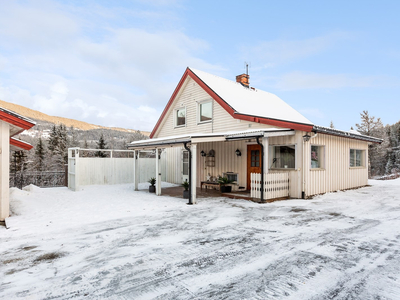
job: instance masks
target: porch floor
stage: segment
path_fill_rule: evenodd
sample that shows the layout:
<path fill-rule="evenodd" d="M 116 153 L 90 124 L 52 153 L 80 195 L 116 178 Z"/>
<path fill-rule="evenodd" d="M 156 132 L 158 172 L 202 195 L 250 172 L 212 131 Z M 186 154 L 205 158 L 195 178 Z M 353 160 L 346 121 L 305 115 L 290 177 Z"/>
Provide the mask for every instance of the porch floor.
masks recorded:
<path fill-rule="evenodd" d="M 225 197 L 236 199 L 241 199 L 248 200 L 256 202 L 259 202 L 259 199 L 252 198 L 249 191 L 245 191 L 226 193 L 222 193 L 218 190 L 214 189 L 208 189 L 202 188 L 204 189 L 197 188 L 196 191 L 196 197 L 199 198 Z M 162 188 L 162 195 L 170 196 L 173 197 L 182 198 L 183 194 L 183 188 L 178 186 L 179 187 L 174 187 Z"/>

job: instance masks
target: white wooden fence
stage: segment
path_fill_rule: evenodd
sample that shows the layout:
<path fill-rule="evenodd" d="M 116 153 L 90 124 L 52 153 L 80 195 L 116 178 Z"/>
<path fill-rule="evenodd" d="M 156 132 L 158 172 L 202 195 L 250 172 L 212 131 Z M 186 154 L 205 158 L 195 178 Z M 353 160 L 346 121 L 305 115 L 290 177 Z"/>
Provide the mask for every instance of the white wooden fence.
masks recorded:
<path fill-rule="evenodd" d="M 79 190 L 79 186 L 92 185 L 134 183 L 134 166 L 135 160 L 134 155 L 134 151 L 130 150 L 101 150 L 102 152 L 107 153 L 107 157 L 82 157 L 83 152 L 88 152 L 100 151 L 97 149 L 90 149 L 70 148 L 68 151 L 68 187 L 73 190 Z M 139 182 L 146 182 L 152 177 L 156 177 L 155 168 L 155 158 L 139 158 Z M 122 154 L 120 153 L 124 152 L 126 157 L 115 157 L 114 153 Z"/>
<path fill-rule="evenodd" d="M 263 196 L 264 200 L 277 198 L 284 197 L 288 197 L 289 195 L 290 184 L 289 179 L 289 172 L 283 173 L 272 173 L 264 174 L 264 192 Z M 251 197 L 260 199 L 261 195 L 261 174 L 251 173 Z"/>

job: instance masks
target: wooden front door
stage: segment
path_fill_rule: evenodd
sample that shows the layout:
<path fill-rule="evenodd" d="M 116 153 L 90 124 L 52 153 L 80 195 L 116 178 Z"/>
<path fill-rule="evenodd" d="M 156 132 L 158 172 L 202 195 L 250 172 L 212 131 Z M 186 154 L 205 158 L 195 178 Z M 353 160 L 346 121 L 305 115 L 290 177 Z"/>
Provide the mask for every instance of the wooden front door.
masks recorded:
<path fill-rule="evenodd" d="M 261 155 L 261 146 L 257 144 L 255 145 L 248 145 L 247 148 L 247 190 L 250 190 L 250 173 L 261 173 L 262 156 Z"/>

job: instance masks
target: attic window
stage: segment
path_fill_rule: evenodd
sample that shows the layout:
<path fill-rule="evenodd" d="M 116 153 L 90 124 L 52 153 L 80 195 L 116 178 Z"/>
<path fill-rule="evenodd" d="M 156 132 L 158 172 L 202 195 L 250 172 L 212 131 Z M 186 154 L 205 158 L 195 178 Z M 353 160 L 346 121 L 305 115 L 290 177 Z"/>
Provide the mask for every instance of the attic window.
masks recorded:
<path fill-rule="evenodd" d="M 199 123 L 206 122 L 208 122 L 212 120 L 212 101 L 208 100 L 209 101 L 199 103 L 198 109 L 199 113 Z"/>
<path fill-rule="evenodd" d="M 176 110 L 176 120 L 175 125 L 176 127 L 185 126 L 186 122 L 186 108 L 181 108 Z"/>

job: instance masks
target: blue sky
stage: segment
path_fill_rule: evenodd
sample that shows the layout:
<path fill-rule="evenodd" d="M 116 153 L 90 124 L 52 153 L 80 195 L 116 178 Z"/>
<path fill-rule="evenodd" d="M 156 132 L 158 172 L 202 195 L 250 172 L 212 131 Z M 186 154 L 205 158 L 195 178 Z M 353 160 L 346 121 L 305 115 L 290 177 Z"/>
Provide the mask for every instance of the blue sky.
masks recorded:
<path fill-rule="evenodd" d="M 250 85 L 277 95 L 317 125 L 329 126 L 332 120 L 336 128 L 346 130 L 359 121 L 359 113 L 367 109 L 370 114 L 381 118 L 384 124 L 392 124 L 399 121 L 400 74 L 399 1 L 236 1 L 135 0 L 117 1 L 0 1 L 0 99 L 29 107 L 50 114 L 107 126 L 115 126 L 150 131 L 153 127 L 187 66 L 234 80 L 236 75 L 244 72 L 244 61 L 250 62 Z"/>

